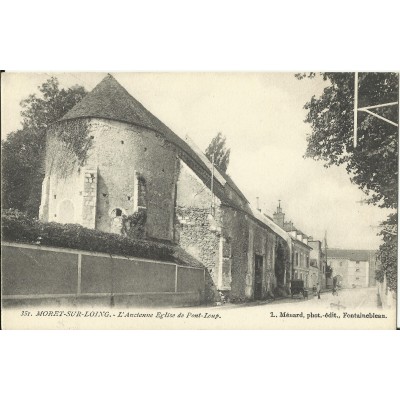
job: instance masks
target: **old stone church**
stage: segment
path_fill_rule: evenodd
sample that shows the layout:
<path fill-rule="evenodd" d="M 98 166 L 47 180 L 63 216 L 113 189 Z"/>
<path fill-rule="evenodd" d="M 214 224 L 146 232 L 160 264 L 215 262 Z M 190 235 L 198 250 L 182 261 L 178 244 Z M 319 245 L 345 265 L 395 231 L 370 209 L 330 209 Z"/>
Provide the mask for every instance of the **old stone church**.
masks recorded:
<path fill-rule="evenodd" d="M 47 131 L 46 174 L 43 182 L 40 215 L 41 220 L 77 224 L 107 232 L 123 233 L 123 220 L 141 210 L 146 213 L 145 236 L 178 244 L 203 264 L 209 278 L 207 292 L 208 299 L 217 301 L 221 296 L 234 300 L 266 298 L 278 286 L 285 287 L 291 278 L 291 262 L 293 255 L 293 238 L 270 218 L 253 208 L 240 190 L 228 175 L 216 169 L 189 138 L 181 139 L 127 92 L 112 76 L 108 75 L 79 103 L 62 118 L 51 126 Z"/>

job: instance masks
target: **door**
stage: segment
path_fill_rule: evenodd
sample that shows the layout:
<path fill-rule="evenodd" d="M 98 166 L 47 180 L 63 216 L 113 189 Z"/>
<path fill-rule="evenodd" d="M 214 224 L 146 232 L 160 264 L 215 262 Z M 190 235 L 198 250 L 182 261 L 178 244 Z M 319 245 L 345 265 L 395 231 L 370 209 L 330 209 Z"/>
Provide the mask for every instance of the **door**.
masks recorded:
<path fill-rule="evenodd" d="M 259 301 L 262 297 L 262 279 L 263 261 L 263 257 L 259 255 L 255 255 L 255 275 L 254 280 L 255 278 L 254 293 L 254 299 Z"/>

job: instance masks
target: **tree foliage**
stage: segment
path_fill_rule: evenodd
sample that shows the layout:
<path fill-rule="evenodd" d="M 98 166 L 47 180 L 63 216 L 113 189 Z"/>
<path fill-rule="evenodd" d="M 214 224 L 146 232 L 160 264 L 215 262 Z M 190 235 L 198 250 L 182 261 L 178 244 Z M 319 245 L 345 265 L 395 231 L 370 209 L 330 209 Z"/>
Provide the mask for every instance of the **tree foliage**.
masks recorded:
<path fill-rule="evenodd" d="M 226 138 L 220 131 L 212 140 L 206 150 L 206 154 L 207 158 L 211 161 L 214 154 L 214 163 L 220 171 L 226 172 L 229 164 L 230 153 L 230 149 L 226 147 Z"/>
<path fill-rule="evenodd" d="M 378 281 L 383 282 L 383 276 L 386 275 L 387 281 L 387 285 L 390 290 L 397 291 L 397 257 L 398 251 L 397 222 L 397 214 L 391 214 L 386 221 L 382 222 L 382 230 L 380 234 L 383 238 L 383 243 L 380 247 L 378 253 L 379 268 L 376 277 Z"/>
<path fill-rule="evenodd" d="M 354 128 L 354 95 L 355 73 L 321 73 L 323 79 L 330 82 L 319 98 L 314 96 L 303 106 L 308 112 L 305 122 L 311 123 L 312 131 L 307 138 L 307 146 L 305 157 L 324 161 L 326 168 L 335 165 L 345 165 L 351 179 L 368 197 L 366 202 L 386 208 L 397 209 L 398 204 L 398 128 L 365 112 L 358 112 L 357 148 L 353 146 Z M 358 108 L 399 101 L 399 78 L 397 73 L 360 73 L 358 90 L 359 96 Z M 389 289 L 395 289 L 397 285 L 397 214 L 390 214 L 387 221 L 383 222 L 381 234 L 383 241 L 378 253 L 381 266 L 376 278 L 381 281 L 386 274 Z M 373 111 L 383 117 L 398 123 L 398 105 L 373 109 Z M 316 77 L 315 73 L 295 75 L 299 79 Z"/>
<path fill-rule="evenodd" d="M 353 181 L 368 197 L 368 202 L 382 207 L 397 208 L 398 154 L 398 128 L 386 122 L 364 112 L 358 112 L 357 148 L 353 146 L 354 127 L 353 123 L 354 107 L 354 73 L 321 73 L 323 79 L 330 82 L 319 98 L 314 96 L 303 106 L 308 112 L 305 122 L 311 123 L 312 131 L 307 138 L 307 147 L 305 157 L 324 161 L 326 167 L 344 164 Z M 359 107 L 369 106 L 398 101 L 398 74 L 392 73 L 360 73 L 359 78 Z M 378 114 L 393 121 L 398 121 L 398 107 L 392 106 L 373 110 Z M 298 79 L 304 78 L 306 74 L 297 74 Z M 312 73 L 307 76 L 312 78 L 316 75 Z"/>
<path fill-rule="evenodd" d="M 9 134 L 6 139 L 2 141 L 2 207 L 18 209 L 27 213 L 32 216 L 37 216 L 40 204 L 41 190 L 41 185 L 43 178 L 43 165 L 46 142 L 46 130 L 50 124 L 59 119 L 85 96 L 86 90 L 81 86 L 76 86 L 66 89 L 60 89 L 57 78 L 52 77 L 38 87 L 40 95 L 32 94 L 25 99 L 21 101 L 22 128 Z"/>

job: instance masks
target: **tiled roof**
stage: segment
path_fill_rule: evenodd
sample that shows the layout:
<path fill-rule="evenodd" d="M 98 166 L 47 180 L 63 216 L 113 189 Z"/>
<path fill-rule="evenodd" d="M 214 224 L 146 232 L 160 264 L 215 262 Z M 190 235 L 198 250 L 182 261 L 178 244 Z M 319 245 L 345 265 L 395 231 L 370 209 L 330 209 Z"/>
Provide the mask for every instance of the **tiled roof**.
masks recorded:
<path fill-rule="evenodd" d="M 370 257 L 376 253 L 375 251 L 369 250 L 361 250 L 341 249 L 327 249 L 327 257 L 330 258 L 338 258 L 345 259 L 353 261 L 369 261 Z"/>

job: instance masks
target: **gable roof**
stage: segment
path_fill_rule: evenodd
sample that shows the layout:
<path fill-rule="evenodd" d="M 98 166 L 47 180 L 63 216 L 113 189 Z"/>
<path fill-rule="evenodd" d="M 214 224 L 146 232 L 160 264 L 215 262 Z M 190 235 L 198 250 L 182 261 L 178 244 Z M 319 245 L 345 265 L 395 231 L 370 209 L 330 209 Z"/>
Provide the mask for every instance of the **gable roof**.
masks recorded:
<path fill-rule="evenodd" d="M 362 250 L 342 249 L 327 249 L 327 257 L 330 258 L 338 258 L 345 259 L 353 261 L 369 261 L 370 257 L 376 253 L 376 251 L 370 250 Z"/>
<path fill-rule="evenodd" d="M 253 215 L 257 220 L 261 222 L 265 225 L 269 227 L 272 231 L 284 239 L 288 242 L 291 239 L 289 234 L 286 232 L 278 225 L 272 220 L 266 216 L 255 207 L 251 204 L 249 205 L 250 209 L 251 215 Z"/>

